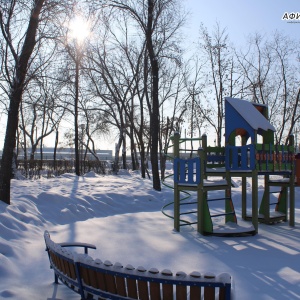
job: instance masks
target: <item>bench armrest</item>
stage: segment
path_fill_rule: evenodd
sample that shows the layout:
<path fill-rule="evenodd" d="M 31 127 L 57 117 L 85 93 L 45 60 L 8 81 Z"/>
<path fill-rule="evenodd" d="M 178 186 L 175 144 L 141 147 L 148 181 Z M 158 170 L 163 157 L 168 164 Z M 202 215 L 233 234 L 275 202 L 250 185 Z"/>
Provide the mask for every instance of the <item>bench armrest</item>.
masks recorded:
<path fill-rule="evenodd" d="M 62 247 L 83 247 L 84 249 L 84 253 L 87 254 L 88 254 L 88 249 L 96 249 L 96 246 L 92 244 L 76 242 L 70 243 L 67 242 L 63 243 L 57 243 Z"/>

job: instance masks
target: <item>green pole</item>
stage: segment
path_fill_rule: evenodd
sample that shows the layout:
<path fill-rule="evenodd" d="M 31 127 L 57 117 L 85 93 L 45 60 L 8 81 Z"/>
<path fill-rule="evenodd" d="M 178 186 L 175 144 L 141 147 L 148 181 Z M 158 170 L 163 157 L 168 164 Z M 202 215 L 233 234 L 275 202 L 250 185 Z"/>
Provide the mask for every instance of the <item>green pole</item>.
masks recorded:
<path fill-rule="evenodd" d="M 180 231 L 180 191 L 178 187 L 178 184 L 174 182 L 174 228 L 176 231 Z M 174 133 L 173 142 L 173 150 L 174 158 L 179 157 L 179 144 L 180 134 L 177 132 Z M 176 167 L 175 165 L 174 168 Z"/>
<path fill-rule="evenodd" d="M 177 157 L 179 157 L 179 144 L 180 134 L 177 132 L 174 133 L 173 142 L 173 148 L 174 158 Z"/>
<path fill-rule="evenodd" d="M 246 216 L 247 200 L 247 177 L 243 176 L 242 176 L 242 217 L 245 221 L 246 220 Z"/>
<path fill-rule="evenodd" d="M 295 226 L 295 175 L 294 164 L 291 163 L 291 170 L 290 187 L 289 185 L 290 193 L 290 212 L 289 225 L 291 226 Z M 290 135 L 289 138 L 289 145 L 292 146 L 293 150 L 294 150 L 294 135 Z M 294 151 L 293 151 L 292 155 L 294 155 Z"/>
<path fill-rule="evenodd" d="M 252 171 L 252 223 L 255 229 L 255 233 L 258 233 L 258 173 L 256 169 Z"/>
<path fill-rule="evenodd" d="M 197 231 L 201 234 L 203 235 L 204 233 L 204 204 L 205 198 L 204 200 L 203 184 L 204 164 L 203 165 L 204 153 L 203 148 L 199 147 L 198 150 L 198 155 L 200 158 L 200 184 L 198 184 L 197 193 L 197 211 L 198 209 L 197 218 Z"/>

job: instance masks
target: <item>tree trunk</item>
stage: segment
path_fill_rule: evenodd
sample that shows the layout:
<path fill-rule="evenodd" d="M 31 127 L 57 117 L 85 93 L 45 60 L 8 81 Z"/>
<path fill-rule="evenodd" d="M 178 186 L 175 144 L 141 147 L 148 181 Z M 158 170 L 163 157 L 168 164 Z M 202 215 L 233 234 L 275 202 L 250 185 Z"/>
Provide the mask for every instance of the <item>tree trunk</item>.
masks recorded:
<path fill-rule="evenodd" d="M 126 156 L 126 140 L 125 131 L 124 129 L 122 136 L 123 141 L 122 144 L 123 142 L 122 153 L 122 161 L 123 169 L 125 170 L 127 169 Z"/>
<path fill-rule="evenodd" d="M 155 60 L 152 67 L 153 72 L 152 76 L 153 84 L 153 96 L 152 94 L 153 100 L 153 110 L 151 116 L 151 122 L 150 126 L 151 130 L 151 162 L 152 168 L 153 184 L 153 188 L 156 190 L 160 191 L 161 189 L 158 160 L 158 152 L 159 130 L 159 110 L 158 87 L 158 65 L 157 60 Z"/>
<path fill-rule="evenodd" d="M 43 166 L 43 137 L 40 142 L 40 169 L 42 172 Z"/>
<path fill-rule="evenodd" d="M 120 149 L 122 142 L 123 138 L 122 137 L 122 132 L 121 130 L 118 142 L 115 147 L 115 156 L 113 168 L 113 173 L 116 174 L 118 173 L 119 167 L 119 155 Z"/>
<path fill-rule="evenodd" d="M 23 134 L 23 145 L 22 149 L 24 154 L 23 159 L 23 164 L 25 173 L 25 177 L 28 178 L 28 172 L 27 155 L 27 143 L 26 141 L 27 139 L 25 130 L 22 130 Z M 25 128 L 24 116 L 23 115 L 22 104 L 21 102 L 20 111 L 22 127 Z"/>
<path fill-rule="evenodd" d="M 56 133 L 55 140 L 54 152 L 53 157 L 54 171 L 56 176 L 57 174 L 56 175 L 57 166 L 56 156 L 57 150 L 59 137 L 59 133 L 57 129 Z"/>
<path fill-rule="evenodd" d="M 136 161 L 135 148 L 134 137 L 133 126 L 131 126 L 130 129 L 130 145 L 131 153 L 132 169 L 133 171 L 137 169 Z M 132 119 L 133 121 L 133 118 Z"/>
<path fill-rule="evenodd" d="M 146 177 L 145 171 L 146 172 L 145 164 L 146 160 L 145 155 L 145 147 L 142 135 L 139 139 L 140 141 L 140 153 L 141 169 L 141 177 L 144 178 Z"/>
<path fill-rule="evenodd" d="M 155 54 L 152 38 L 153 13 L 154 11 L 154 0 L 148 0 L 148 19 L 146 37 L 147 44 L 147 48 L 150 60 L 151 65 L 152 87 L 152 112 L 150 112 L 150 123 L 151 145 L 151 159 L 153 182 L 153 189 L 160 191 L 161 187 L 159 172 L 158 159 L 158 151 L 159 129 L 159 99 L 158 95 L 159 83 L 159 74 L 158 59 Z"/>
<path fill-rule="evenodd" d="M 7 124 L 4 147 L 2 157 L 1 163 L 0 182 L 0 198 L 4 203 L 10 204 L 10 185 L 12 177 L 12 172 L 13 152 L 15 147 L 16 139 L 16 135 L 18 124 L 19 100 L 13 102 L 13 99 L 21 99 L 23 93 L 18 89 L 13 91 L 11 95 L 11 99 L 10 104 L 8 115 Z"/>
<path fill-rule="evenodd" d="M 24 42 L 21 53 L 16 62 L 15 69 L 15 77 L 10 92 L 10 101 L 7 122 L 5 138 L 1 164 L 0 181 L 0 200 L 10 205 L 10 191 L 12 172 L 12 166 L 14 149 L 16 145 L 16 136 L 19 118 L 18 118 L 20 106 L 24 89 L 24 84 L 28 68 L 28 63 L 34 49 L 36 41 L 35 40 L 39 22 L 39 16 L 45 0 L 35 0 L 33 6 Z"/>

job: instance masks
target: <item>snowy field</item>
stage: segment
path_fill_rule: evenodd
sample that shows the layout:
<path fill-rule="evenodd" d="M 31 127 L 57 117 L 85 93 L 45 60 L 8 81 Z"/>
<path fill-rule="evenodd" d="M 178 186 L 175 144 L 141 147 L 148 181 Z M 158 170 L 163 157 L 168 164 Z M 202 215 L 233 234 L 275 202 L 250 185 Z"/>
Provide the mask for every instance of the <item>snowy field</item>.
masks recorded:
<path fill-rule="evenodd" d="M 216 237 L 199 235 L 194 226 L 184 226 L 180 232 L 173 231 L 173 220 L 163 215 L 160 208 L 173 200 L 173 190 L 164 186 L 161 193 L 152 189 L 152 182 L 148 179 L 141 179 L 139 174 L 126 172 L 117 176 L 110 175 L 101 176 L 91 173 L 78 179 L 72 174 L 66 174 L 58 178 L 33 181 L 23 180 L 12 180 L 11 206 L 0 202 L 0 299 L 10 299 L 79 300 L 79 296 L 61 284 L 57 285 L 53 284 L 53 271 L 49 269 L 49 263 L 43 238 L 44 230 L 49 230 L 53 240 L 57 242 L 80 241 L 97 245 L 97 250 L 90 250 L 90 255 L 103 261 L 120 262 L 124 265 L 131 264 L 136 267 L 143 266 L 147 269 L 155 267 L 161 270 L 167 268 L 174 272 L 181 271 L 189 273 L 195 270 L 201 273 L 210 272 L 217 274 L 224 272 L 231 273 L 233 280 L 233 299 L 240 300 L 300 299 L 300 190 L 296 187 L 296 227 L 289 227 L 288 223 L 280 223 L 273 225 L 259 224 L 259 235 L 244 237 Z M 241 194 L 240 181 L 236 179 L 236 186 L 232 190 L 234 203 L 238 219 L 240 221 Z M 259 183 L 259 196 L 263 194 L 263 177 Z M 250 183 L 247 191 L 251 193 Z"/>

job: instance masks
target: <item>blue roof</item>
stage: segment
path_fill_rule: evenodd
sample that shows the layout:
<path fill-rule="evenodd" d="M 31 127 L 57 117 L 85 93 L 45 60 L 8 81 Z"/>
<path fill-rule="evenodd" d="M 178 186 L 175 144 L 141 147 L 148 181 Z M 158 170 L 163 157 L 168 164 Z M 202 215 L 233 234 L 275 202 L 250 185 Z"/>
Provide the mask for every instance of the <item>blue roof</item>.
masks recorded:
<path fill-rule="evenodd" d="M 241 115 L 244 120 L 255 130 L 261 129 L 266 131 L 268 130 L 275 131 L 275 129 L 273 125 L 271 125 L 269 121 L 256 109 L 252 103 L 246 100 L 235 98 L 226 97 L 225 100 L 235 109 L 237 113 Z"/>
<path fill-rule="evenodd" d="M 227 140 L 232 131 L 238 128 L 242 128 L 246 130 L 252 137 L 254 131 L 265 131 L 270 130 L 275 132 L 275 128 L 270 123 L 264 116 L 264 115 L 259 112 L 252 103 L 246 100 L 235 98 L 225 97 L 225 118 L 226 136 L 226 140 Z"/>

